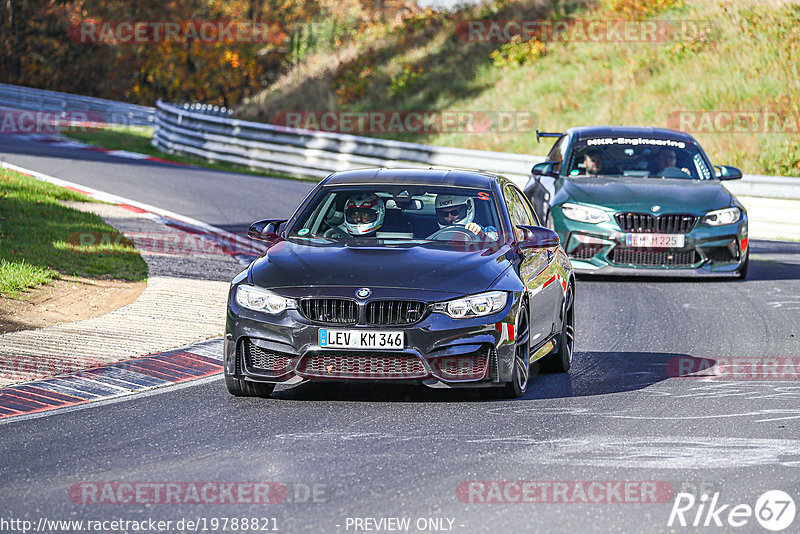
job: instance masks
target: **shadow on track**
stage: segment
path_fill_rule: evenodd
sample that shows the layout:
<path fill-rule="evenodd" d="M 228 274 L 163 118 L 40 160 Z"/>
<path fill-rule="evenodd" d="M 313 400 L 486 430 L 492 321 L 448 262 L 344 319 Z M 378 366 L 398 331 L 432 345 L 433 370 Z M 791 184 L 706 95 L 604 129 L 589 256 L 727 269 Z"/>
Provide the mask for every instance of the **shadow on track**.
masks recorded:
<path fill-rule="evenodd" d="M 638 352 L 577 352 L 570 373 L 548 374 L 534 374 L 522 400 L 549 399 L 610 394 L 642 389 L 677 375 L 681 362 L 686 367 L 707 369 L 715 365 L 715 360 L 696 358 L 685 354 Z M 298 386 L 276 389 L 272 396 L 275 400 L 300 401 L 398 402 L 468 402 L 492 400 L 483 395 L 490 390 L 464 389 L 434 389 L 416 385 L 365 383 L 309 382 Z"/>
<path fill-rule="evenodd" d="M 361 402 L 457 402 L 481 401 L 483 398 L 478 390 L 472 389 L 434 389 L 419 385 L 389 384 L 376 382 L 362 383 L 309 382 L 297 386 L 284 389 L 276 389 L 272 395 L 274 399 L 298 401 L 338 401 Z"/>
<path fill-rule="evenodd" d="M 536 376 L 531 382 L 524 399 L 545 399 L 588 396 L 609 394 L 643 389 L 672 377 L 689 372 L 684 370 L 708 369 L 717 364 L 715 360 L 676 353 L 636 352 L 579 352 L 574 355 L 572 371 L 565 373 Z"/>
<path fill-rule="evenodd" d="M 747 281 L 758 281 L 795 280 L 800 278 L 800 243 L 773 241 L 755 241 L 751 249 L 751 264 Z"/>

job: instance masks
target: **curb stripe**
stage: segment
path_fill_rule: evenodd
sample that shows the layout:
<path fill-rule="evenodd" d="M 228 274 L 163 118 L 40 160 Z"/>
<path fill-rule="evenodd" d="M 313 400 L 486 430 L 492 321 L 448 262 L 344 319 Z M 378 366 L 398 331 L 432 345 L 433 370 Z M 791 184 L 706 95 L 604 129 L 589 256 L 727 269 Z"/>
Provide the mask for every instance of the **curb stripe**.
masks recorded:
<path fill-rule="evenodd" d="M 140 374 L 112 368 L 102 368 L 98 369 L 92 369 L 84 371 L 84 375 L 90 376 L 94 380 L 118 386 L 124 389 L 135 389 L 143 387 L 150 387 L 164 384 L 166 381 L 148 378 Z"/>
<path fill-rule="evenodd" d="M 54 392 L 31 386 L 24 386 L 13 386 L 12 389 L 31 393 L 43 397 L 63 402 L 69 402 L 78 398 L 72 396 L 64 395 Z"/>
<path fill-rule="evenodd" d="M 179 349 L 158 353 L 118 362 L 67 375 L 30 382 L 0 389 L 0 419 L 42 412 L 127 395 L 132 393 L 212 376 L 222 372 L 222 339 L 218 338 Z M 218 359 L 205 354 L 219 355 Z M 192 350 L 204 353 L 199 355 Z"/>
<path fill-rule="evenodd" d="M 41 404 L 46 405 L 57 406 L 64 402 L 64 400 L 53 399 L 52 397 L 47 397 L 38 393 L 29 391 L 22 390 L 18 388 L 11 388 L 15 392 L 11 394 L 18 398 L 28 398 Z"/>

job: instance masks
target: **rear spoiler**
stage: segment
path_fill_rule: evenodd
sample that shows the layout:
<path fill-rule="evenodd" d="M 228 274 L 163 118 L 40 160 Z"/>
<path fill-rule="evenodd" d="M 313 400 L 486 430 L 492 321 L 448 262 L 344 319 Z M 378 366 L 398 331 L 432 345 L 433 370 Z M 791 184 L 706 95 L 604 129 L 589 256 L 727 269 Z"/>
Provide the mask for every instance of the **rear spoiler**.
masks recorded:
<path fill-rule="evenodd" d="M 540 138 L 547 137 L 560 137 L 564 134 L 561 132 L 540 132 L 537 128 L 536 133 L 537 144 L 539 141 L 540 143 Z"/>

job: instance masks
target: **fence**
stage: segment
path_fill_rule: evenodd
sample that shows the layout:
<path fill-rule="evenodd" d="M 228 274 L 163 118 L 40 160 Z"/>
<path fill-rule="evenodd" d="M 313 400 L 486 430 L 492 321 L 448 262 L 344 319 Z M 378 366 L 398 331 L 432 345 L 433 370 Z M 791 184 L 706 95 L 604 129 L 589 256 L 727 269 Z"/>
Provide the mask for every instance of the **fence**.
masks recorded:
<path fill-rule="evenodd" d="M 109 124 L 130 125 L 143 125 L 150 126 L 154 124 L 156 112 L 155 108 L 98 98 L 81 96 L 74 94 L 50 91 L 5 84 L 0 84 L 0 108 L 31 111 L 60 113 L 65 115 L 76 112 L 84 112 Z"/>
<path fill-rule="evenodd" d="M 506 175 L 522 186 L 528 181 L 531 167 L 545 158 L 538 156 L 444 147 L 352 135 L 296 129 L 235 119 L 227 113 L 207 107 L 179 106 L 158 101 L 157 106 L 156 127 L 152 143 L 163 151 L 188 153 L 213 161 L 225 161 L 267 171 L 320 179 L 332 172 L 357 167 L 375 166 L 394 167 L 418 167 L 437 166 L 475 169 Z M 726 182 L 725 187 L 735 194 L 752 197 L 800 200 L 800 179 L 788 177 L 745 175 L 742 180 Z"/>
<path fill-rule="evenodd" d="M 543 161 L 542 157 L 536 156 L 436 146 L 352 135 L 296 129 L 235 119 L 223 113 L 208 113 L 187 105 L 179 106 L 158 101 L 153 144 L 164 151 L 190 153 L 212 161 L 225 161 L 263 170 L 311 178 L 323 178 L 331 172 L 358 167 L 378 166 L 391 167 L 425 167 L 434 166 L 476 169 L 503 174 L 522 184 L 526 182 L 533 164 Z"/>
<path fill-rule="evenodd" d="M 544 160 L 541 156 L 443 147 L 345 134 L 295 129 L 232 118 L 228 110 L 214 106 L 198 105 L 176 105 L 159 101 L 155 108 L 78 95 L 0 84 L 0 106 L 4 108 L 67 113 L 77 111 L 90 112 L 112 124 L 155 125 L 153 144 L 163 151 L 189 153 L 211 161 L 224 161 L 270 172 L 320 179 L 332 172 L 358 167 L 378 166 L 391 167 L 427 167 L 432 166 L 476 169 L 506 175 L 522 186 L 527 182 L 533 165 Z M 726 183 L 726 188 L 736 195 L 769 199 L 800 200 L 800 179 L 774 176 L 745 175 L 743 179 Z"/>

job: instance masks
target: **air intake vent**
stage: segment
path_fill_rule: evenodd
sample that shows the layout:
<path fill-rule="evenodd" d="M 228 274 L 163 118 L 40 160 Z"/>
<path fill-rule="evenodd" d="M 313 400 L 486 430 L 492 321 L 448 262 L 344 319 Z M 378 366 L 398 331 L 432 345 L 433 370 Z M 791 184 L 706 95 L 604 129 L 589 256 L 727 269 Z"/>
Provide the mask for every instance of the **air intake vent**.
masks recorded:
<path fill-rule="evenodd" d="M 426 304 L 418 301 L 396 301 L 382 300 L 369 302 L 366 308 L 366 319 L 369 324 L 376 325 L 406 325 L 413 324 L 420 321 L 424 317 L 426 310 Z"/>
<path fill-rule="evenodd" d="M 416 379 L 423 378 L 428 375 L 419 357 L 403 354 L 394 354 L 351 351 L 335 351 L 337 352 L 314 353 L 306 355 L 300 362 L 297 371 L 301 376 L 320 378 L 376 379 Z"/>
<path fill-rule="evenodd" d="M 303 316 L 312 321 L 329 324 L 356 324 L 358 317 L 358 308 L 356 302 L 351 300 L 330 298 L 326 299 L 313 299 L 302 299 L 300 305 L 300 310 Z"/>
<path fill-rule="evenodd" d="M 252 343 L 250 339 L 246 338 L 239 345 L 247 369 L 255 373 L 273 376 L 280 376 L 285 374 L 289 371 L 292 355 L 286 353 L 264 349 Z"/>
<path fill-rule="evenodd" d="M 458 356 L 448 356 L 435 359 L 433 363 L 434 372 L 440 378 L 444 380 L 455 381 L 472 381 L 479 380 L 485 377 L 489 366 L 488 350 L 484 349 L 472 353 Z"/>
<path fill-rule="evenodd" d="M 695 249 L 683 250 L 653 250 L 636 248 L 616 247 L 611 253 L 609 258 L 612 263 L 619 264 L 642 266 L 653 266 L 686 267 L 692 266 L 700 261 L 700 257 Z"/>
<path fill-rule="evenodd" d="M 657 217 L 647 213 L 638 213 L 631 212 L 627 213 L 619 213 L 614 216 L 622 231 L 633 233 L 655 233 L 676 234 L 687 233 L 691 231 L 697 220 L 696 216 L 685 214 L 666 214 Z"/>

